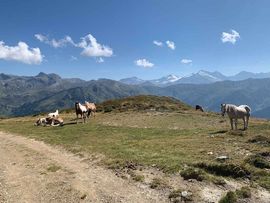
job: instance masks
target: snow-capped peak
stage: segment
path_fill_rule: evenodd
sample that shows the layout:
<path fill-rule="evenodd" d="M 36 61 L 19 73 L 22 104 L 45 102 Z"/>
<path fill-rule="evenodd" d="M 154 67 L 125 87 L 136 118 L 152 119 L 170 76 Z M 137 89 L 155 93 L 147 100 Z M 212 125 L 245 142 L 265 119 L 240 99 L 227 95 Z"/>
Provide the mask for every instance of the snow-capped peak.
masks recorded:
<path fill-rule="evenodd" d="M 171 74 L 167 76 L 167 81 L 170 82 L 174 82 L 182 78 L 182 77 Z"/>
<path fill-rule="evenodd" d="M 197 74 L 203 77 L 207 77 L 211 78 L 215 80 L 219 80 L 220 79 L 214 76 L 209 72 L 208 71 L 200 70 Z"/>

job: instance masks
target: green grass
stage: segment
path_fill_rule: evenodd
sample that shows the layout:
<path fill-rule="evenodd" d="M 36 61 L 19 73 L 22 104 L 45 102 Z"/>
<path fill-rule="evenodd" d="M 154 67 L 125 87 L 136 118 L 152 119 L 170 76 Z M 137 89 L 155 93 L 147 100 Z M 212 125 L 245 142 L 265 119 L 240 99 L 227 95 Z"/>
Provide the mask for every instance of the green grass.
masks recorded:
<path fill-rule="evenodd" d="M 220 199 L 219 203 L 236 203 L 238 198 L 237 197 L 236 193 L 231 191 L 229 191 L 224 197 Z"/>
<path fill-rule="evenodd" d="M 47 167 L 47 171 L 52 172 L 56 172 L 61 169 L 61 167 L 57 165 L 53 164 L 51 164 Z"/>
<path fill-rule="evenodd" d="M 234 192 L 232 191 L 227 192 L 226 195 L 219 200 L 219 203 L 237 203 L 238 201 L 238 199 L 243 199 L 250 198 L 251 196 L 251 191 L 249 187 L 243 187 L 239 189 Z"/>
<path fill-rule="evenodd" d="M 150 186 L 150 188 L 155 189 L 162 189 L 168 187 L 168 184 L 162 179 L 158 178 L 154 178 L 151 183 Z"/>
<path fill-rule="evenodd" d="M 134 175 L 132 178 L 133 180 L 139 182 L 143 182 L 145 178 L 143 175 Z"/>
<path fill-rule="evenodd" d="M 245 162 L 243 158 L 246 152 L 257 153 L 269 151 L 268 145 L 248 141 L 260 134 L 269 139 L 270 131 L 270 123 L 265 120 L 257 120 L 251 119 L 249 131 L 239 131 L 235 132 L 229 130 L 229 122 L 220 116 L 212 113 L 203 113 L 190 110 L 181 112 L 146 112 L 98 113 L 96 117 L 92 119 L 85 124 L 73 124 L 74 114 L 62 114 L 66 124 L 62 127 L 37 127 L 33 125 L 37 117 L 27 117 L 7 119 L 0 120 L 0 130 L 18 134 L 33 138 L 54 145 L 60 145 L 74 153 L 86 152 L 106 155 L 102 162 L 109 165 L 112 168 L 124 165 L 128 161 L 145 166 L 150 166 L 154 164 L 165 172 L 170 172 L 174 173 L 184 169 L 184 165 L 197 168 L 196 163 L 205 162 L 208 166 L 215 166 L 221 164 L 214 159 L 219 155 L 228 155 L 229 159 L 224 164 L 231 164 L 235 166 L 242 166 L 248 170 L 252 176 L 257 173 L 260 169 Z M 253 180 L 266 188 L 270 188 L 269 183 L 269 171 L 258 175 Z M 208 155 L 208 152 L 213 152 L 213 155 Z"/>

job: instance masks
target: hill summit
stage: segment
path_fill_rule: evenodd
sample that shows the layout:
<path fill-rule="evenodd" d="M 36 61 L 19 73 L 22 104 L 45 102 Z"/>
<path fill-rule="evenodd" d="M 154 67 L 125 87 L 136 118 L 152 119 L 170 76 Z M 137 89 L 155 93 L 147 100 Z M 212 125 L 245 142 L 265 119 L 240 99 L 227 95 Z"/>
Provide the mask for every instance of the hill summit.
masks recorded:
<path fill-rule="evenodd" d="M 120 112 L 127 111 L 158 111 L 162 112 L 167 111 L 183 111 L 190 110 L 193 108 L 192 107 L 182 102 L 181 101 L 171 97 L 162 96 L 146 95 L 141 95 L 137 96 L 133 96 L 120 99 L 108 100 L 99 104 L 98 107 L 98 111 L 110 112 L 113 111 L 122 111 Z"/>

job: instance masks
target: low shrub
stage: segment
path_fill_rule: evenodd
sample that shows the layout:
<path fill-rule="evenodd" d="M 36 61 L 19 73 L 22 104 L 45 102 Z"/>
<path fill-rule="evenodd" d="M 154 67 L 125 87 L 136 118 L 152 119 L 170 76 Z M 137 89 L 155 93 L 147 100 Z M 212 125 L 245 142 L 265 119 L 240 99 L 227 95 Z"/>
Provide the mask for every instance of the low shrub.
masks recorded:
<path fill-rule="evenodd" d="M 245 186 L 246 187 L 243 187 L 235 192 L 238 198 L 242 199 L 245 198 L 250 198 L 251 196 L 251 191 L 249 187 Z"/>
<path fill-rule="evenodd" d="M 251 165 L 255 166 L 255 167 L 263 169 L 265 168 L 270 169 L 270 164 L 268 160 L 264 157 L 259 154 L 255 154 L 257 155 L 252 155 L 245 160 L 245 161 Z"/>
<path fill-rule="evenodd" d="M 242 166 L 237 165 L 233 164 L 224 164 L 206 163 L 199 163 L 194 165 L 205 170 L 210 173 L 217 175 L 224 176 L 230 176 L 235 178 L 242 177 L 249 177 L 250 173 L 247 169 Z"/>
<path fill-rule="evenodd" d="M 235 192 L 231 191 L 229 191 L 225 196 L 220 199 L 218 203 L 236 203 L 237 201 L 237 196 Z"/>
<path fill-rule="evenodd" d="M 191 168 L 187 168 L 189 169 L 186 169 L 180 172 L 180 174 L 185 180 L 190 179 L 195 179 L 199 181 L 201 181 L 205 179 L 205 172 L 199 169 Z"/>

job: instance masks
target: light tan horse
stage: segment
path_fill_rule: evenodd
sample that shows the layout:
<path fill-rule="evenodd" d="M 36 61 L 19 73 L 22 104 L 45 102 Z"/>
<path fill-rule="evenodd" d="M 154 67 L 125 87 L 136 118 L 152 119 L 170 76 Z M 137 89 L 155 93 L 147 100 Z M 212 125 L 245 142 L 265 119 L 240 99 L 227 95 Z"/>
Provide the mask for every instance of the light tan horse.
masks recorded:
<path fill-rule="evenodd" d="M 95 103 L 92 103 L 85 101 L 85 105 L 88 111 L 88 113 L 87 117 L 90 117 L 88 116 L 93 115 L 95 118 L 96 111 L 96 107 Z"/>
<path fill-rule="evenodd" d="M 230 118 L 231 128 L 233 131 L 233 122 L 234 120 L 235 128 L 236 130 L 237 128 L 237 119 L 243 119 L 244 123 L 244 129 L 245 131 L 248 127 L 248 125 L 251 109 L 248 105 L 243 105 L 237 106 L 233 104 L 221 104 L 221 108 L 222 116 L 224 116 L 226 112 L 227 113 L 229 118 Z"/>

